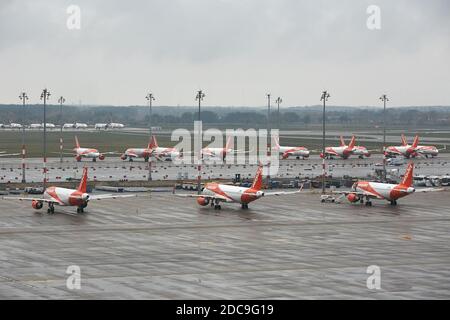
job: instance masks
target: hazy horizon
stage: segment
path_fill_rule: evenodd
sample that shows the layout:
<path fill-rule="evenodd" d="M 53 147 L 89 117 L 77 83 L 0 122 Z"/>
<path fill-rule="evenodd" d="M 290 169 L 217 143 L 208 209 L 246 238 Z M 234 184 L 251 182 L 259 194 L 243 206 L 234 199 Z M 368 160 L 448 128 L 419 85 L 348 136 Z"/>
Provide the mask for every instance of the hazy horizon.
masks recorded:
<path fill-rule="evenodd" d="M 56 104 L 59 96 L 64 95 L 67 104 L 130 106 L 145 105 L 147 92 L 152 91 L 156 98 L 155 105 L 176 106 L 195 106 L 196 90 L 203 89 L 206 94 L 204 105 L 263 107 L 267 102 L 266 93 L 271 92 L 274 101 L 280 95 L 283 99 L 282 107 L 319 104 L 322 90 L 330 90 L 329 106 L 381 106 L 380 95 L 386 93 L 390 97 L 389 106 L 429 106 L 450 105 L 450 96 L 446 94 L 450 87 L 450 2 L 442 0 L 355 1 L 239 0 L 180 0 L 166 1 L 160 0 L 124 2 L 116 0 L 41 1 L 5 0 L 0 3 L 0 66 L 2 70 L 0 100 L 3 104 L 19 103 L 18 95 L 22 90 L 28 93 L 30 104 L 38 104 L 42 88 L 47 87 L 52 94 L 49 103 Z M 380 8 L 380 29 L 371 30 L 366 26 L 370 15 L 367 10 L 372 4 Z M 80 29 L 69 29 L 66 22 L 73 15 L 66 10 L 74 3 L 80 10 Z"/>

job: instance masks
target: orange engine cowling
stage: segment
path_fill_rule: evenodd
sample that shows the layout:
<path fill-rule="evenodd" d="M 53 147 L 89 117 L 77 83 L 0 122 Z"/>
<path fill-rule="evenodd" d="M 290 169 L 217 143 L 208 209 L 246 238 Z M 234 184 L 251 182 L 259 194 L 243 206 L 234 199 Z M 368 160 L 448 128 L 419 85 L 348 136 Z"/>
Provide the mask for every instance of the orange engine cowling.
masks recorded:
<path fill-rule="evenodd" d="M 127 155 L 126 154 L 122 154 L 120 158 L 122 159 L 120 160 L 126 160 L 127 159 Z"/>
<path fill-rule="evenodd" d="M 43 207 L 43 203 L 42 201 L 34 200 L 32 202 L 32 207 L 35 209 L 41 209 Z"/>
<path fill-rule="evenodd" d="M 356 194 L 352 193 L 351 193 L 347 195 L 347 200 L 352 203 L 356 202 L 360 199 L 359 198 Z"/>
<path fill-rule="evenodd" d="M 100 154 L 99 157 L 100 160 L 104 160 L 105 158 L 106 157 L 102 154 Z"/>
<path fill-rule="evenodd" d="M 325 158 L 324 153 L 320 153 L 320 158 L 323 158 L 321 159 Z"/>
<path fill-rule="evenodd" d="M 202 206 L 205 206 L 209 204 L 209 199 L 207 198 L 202 197 L 198 197 L 197 199 L 197 203 Z"/>
<path fill-rule="evenodd" d="M 81 161 L 82 157 L 79 155 L 75 157 L 76 161 L 79 162 Z"/>

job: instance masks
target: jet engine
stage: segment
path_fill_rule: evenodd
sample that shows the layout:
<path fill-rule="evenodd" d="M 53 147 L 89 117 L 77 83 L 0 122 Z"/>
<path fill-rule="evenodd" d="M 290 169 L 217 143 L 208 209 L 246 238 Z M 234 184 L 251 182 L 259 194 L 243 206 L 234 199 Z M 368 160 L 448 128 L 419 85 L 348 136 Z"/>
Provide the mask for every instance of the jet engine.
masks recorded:
<path fill-rule="evenodd" d="M 207 206 L 209 203 L 209 198 L 199 197 L 197 199 L 197 203 L 202 206 Z"/>
<path fill-rule="evenodd" d="M 34 200 L 32 202 L 32 206 L 34 209 L 38 209 L 38 210 L 42 208 L 43 207 L 43 203 L 42 201 Z"/>
<path fill-rule="evenodd" d="M 352 203 L 354 203 L 358 201 L 359 199 L 359 198 L 356 194 L 352 193 L 351 193 L 347 195 L 347 200 Z"/>
<path fill-rule="evenodd" d="M 120 158 L 122 159 L 120 160 L 126 160 L 127 159 L 127 155 L 126 154 L 122 154 Z"/>
<path fill-rule="evenodd" d="M 102 154 L 100 154 L 98 158 L 101 160 L 104 160 L 105 158 L 106 157 Z"/>
<path fill-rule="evenodd" d="M 75 157 L 76 161 L 79 162 L 81 161 L 82 157 L 79 155 Z"/>
<path fill-rule="evenodd" d="M 320 153 L 320 158 L 324 159 L 325 157 L 324 153 Z"/>

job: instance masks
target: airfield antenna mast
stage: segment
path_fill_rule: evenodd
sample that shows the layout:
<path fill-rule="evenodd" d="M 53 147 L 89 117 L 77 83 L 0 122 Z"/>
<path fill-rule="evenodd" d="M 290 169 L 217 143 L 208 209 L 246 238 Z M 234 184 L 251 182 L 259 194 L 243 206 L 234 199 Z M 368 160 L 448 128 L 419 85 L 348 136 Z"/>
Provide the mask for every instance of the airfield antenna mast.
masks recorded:
<path fill-rule="evenodd" d="M 43 174 L 44 172 L 43 187 L 45 191 L 47 180 L 47 170 L 46 166 L 47 158 L 47 153 L 46 128 L 46 103 L 50 96 L 50 93 L 46 87 L 42 92 L 40 98 L 42 101 L 43 99 L 44 107 L 44 138 L 43 159 Z"/>
<path fill-rule="evenodd" d="M 149 139 L 152 139 L 152 101 L 156 100 L 155 99 L 154 95 L 152 93 L 148 93 L 146 97 L 146 98 L 149 102 Z M 153 152 L 151 152 L 148 159 L 148 181 L 151 181 L 152 179 L 151 173 L 152 161 L 152 156 Z"/>
<path fill-rule="evenodd" d="M 386 94 L 383 94 L 380 98 L 383 102 L 383 177 L 382 175 L 383 182 L 386 182 L 386 136 L 386 102 L 389 101 L 389 100 Z"/>
<path fill-rule="evenodd" d="M 199 123 L 198 136 L 199 142 L 198 159 L 198 163 L 197 170 L 198 168 L 197 185 L 197 190 L 198 194 L 201 194 L 201 175 L 202 155 L 202 137 L 201 126 Z M 202 102 L 205 96 L 204 92 L 202 90 L 198 90 L 196 97 L 196 100 L 198 100 L 198 120 L 200 123 L 201 119 L 201 100 Z"/>
<path fill-rule="evenodd" d="M 26 100 L 28 100 L 28 95 L 24 92 L 22 92 L 19 96 L 19 97 L 22 101 L 23 105 L 22 118 L 22 183 L 26 183 L 25 170 L 26 172 L 25 165 L 25 157 L 26 153 L 25 144 L 25 113 L 26 115 L 25 108 Z"/>
<path fill-rule="evenodd" d="M 323 114 L 322 125 L 323 129 L 322 146 L 322 194 L 325 194 L 325 177 L 326 173 L 325 166 L 325 125 L 326 119 L 325 114 L 326 106 L 326 102 L 330 96 L 330 95 L 326 90 L 322 92 L 321 101 L 323 101 Z"/>
<path fill-rule="evenodd" d="M 66 101 L 64 97 L 62 95 L 58 100 L 58 101 L 60 105 L 59 121 L 60 123 L 60 163 L 64 162 L 63 161 L 63 142 L 62 131 L 63 127 L 62 118 L 62 106 L 65 101 Z"/>

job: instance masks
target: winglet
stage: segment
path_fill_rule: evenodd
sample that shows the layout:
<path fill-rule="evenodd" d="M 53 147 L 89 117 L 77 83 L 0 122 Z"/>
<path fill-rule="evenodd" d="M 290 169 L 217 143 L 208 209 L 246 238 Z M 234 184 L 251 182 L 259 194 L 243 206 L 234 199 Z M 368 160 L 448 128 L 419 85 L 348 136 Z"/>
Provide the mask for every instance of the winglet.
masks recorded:
<path fill-rule="evenodd" d="M 404 176 L 402 181 L 401 181 L 400 185 L 405 187 L 409 187 L 412 185 L 413 179 L 413 172 L 414 166 L 413 162 L 410 162 L 407 168 Z"/>
<path fill-rule="evenodd" d="M 80 148 L 80 146 L 77 136 L 75 136 L 75 142 L 76 148 Z"/>
<path fill-rule="evenodd" d="M 345 146 L 345 142 L 342 135 L 340 137 L 340 146 Z"/>
<path fill-rule="evenodd" d="M 348 147 L 350 148 L 348 149 L 353 149 L 355 145 L 356 139 L 354 135 L 353 135 Z"/>
<path fill-rule="evenodd" d="M 79 191 L 83 193 L 86 193 L 87 187 L 88 169 L 87 167 L 84 167 L 83 170 L 82 178 L 79 185 L 77 189 L 77 191 Z"/>
<path fill-rule="evenodd" d="M 420 136 L 416 135 L 413 142 L 412 146 L 413 148 L 417 148 L 419 141 L 419 137 Z"/>
<path fill-rule="evenodd" d="M 254 190 L 258 191 L 261 189 L 262 185 L 262 178 L 263 166 L 260 164 L 258 168 L 251 187 Z"/>
<path fill-rule="evenodd" d="M 151 149 L 158 148 L 158 145 L 156 137 L 153 134 L 150 141 L 150 143 L 148 145 L 148 149 Z"/>
<path fill-rule="evenodd" d="M 408 145 L 407 141 L 403 133 L 402 132 L 401 137 L 402 145 L 404 146 Z"/>

